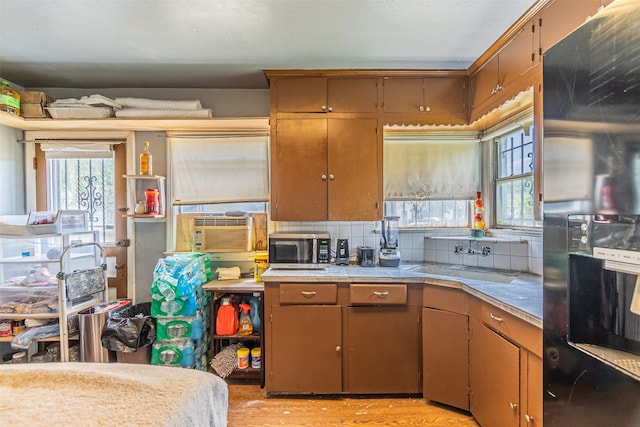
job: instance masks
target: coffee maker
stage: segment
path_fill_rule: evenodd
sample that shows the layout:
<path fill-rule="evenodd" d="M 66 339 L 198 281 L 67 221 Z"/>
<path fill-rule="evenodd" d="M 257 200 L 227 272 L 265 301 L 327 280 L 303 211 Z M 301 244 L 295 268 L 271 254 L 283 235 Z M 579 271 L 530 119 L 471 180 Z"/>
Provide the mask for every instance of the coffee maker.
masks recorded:
<path fill-rule="evenodd" d="M 400 263 L 400 252 L 398 246 L 398 238 L 399 216 L 385 216 L 382 222 L 382 227 L 381 246 L 379 258 L 380 267 L 397 267 Z"/>

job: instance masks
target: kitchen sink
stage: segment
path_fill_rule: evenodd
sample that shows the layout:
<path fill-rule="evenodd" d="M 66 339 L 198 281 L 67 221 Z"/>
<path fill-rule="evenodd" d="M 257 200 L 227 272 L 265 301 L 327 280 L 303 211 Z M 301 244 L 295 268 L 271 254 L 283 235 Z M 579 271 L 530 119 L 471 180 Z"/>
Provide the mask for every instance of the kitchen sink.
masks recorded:
<path fill-rule="evenodd" d="M 420 265 L 405 265 L 400 267 L 409 271 L 432 275 L 446 276 L 451 277 L 458 277 L 467 279 L 484 281 L 504 284 L 509 283 L 515 279 L 519 274 L 518 272 L 488 269 L 477 267 L 472 267 L 461 265 L 425 264 Z"/>

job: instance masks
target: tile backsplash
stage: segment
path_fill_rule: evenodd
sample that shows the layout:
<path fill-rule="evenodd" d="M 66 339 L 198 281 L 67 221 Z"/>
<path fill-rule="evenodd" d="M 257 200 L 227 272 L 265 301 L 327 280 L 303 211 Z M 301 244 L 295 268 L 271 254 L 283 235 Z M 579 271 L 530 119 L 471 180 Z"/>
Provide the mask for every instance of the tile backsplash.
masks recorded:
<path fill-rule="evenodd" d="M 399 244 L 402 262 L 434 262 L 460 264 L 518 271 L 525 271 L 542 275 L 542 230 L 535 231 L 492 229 L 488 231 L 488 237 L 477 242 L 468 240 L 469 229 L 457 229 L 399 230 Z M 348 238 L 350 251 L 353 257 L 358 246 L 370 246 L 378 250 L 380 245 L 381 221 L 359 221 L 347 222 L 331 221 L 309 222 L 280 222 L 272 222 L 275 231 L 284 232 L 299 232 L 304 231 L 327 232 L 331 234 L 333 250 L 337 238 Z M 482 246 L 490 247 L 490 254 L 482 256 Z M 461 245 L 464 253 L 455 254 L 455 245 Z M 467 254 L 470 243 L 475 253 L 474 255 Z"/>

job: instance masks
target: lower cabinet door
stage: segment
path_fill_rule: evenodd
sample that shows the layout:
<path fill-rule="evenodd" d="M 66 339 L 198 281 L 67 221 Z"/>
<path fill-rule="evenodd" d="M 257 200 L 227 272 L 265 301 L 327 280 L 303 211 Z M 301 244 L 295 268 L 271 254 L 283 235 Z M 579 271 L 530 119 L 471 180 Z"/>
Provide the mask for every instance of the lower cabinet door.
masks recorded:
<path fill-rule="evenodd" d="M 267 370 L 266 391 L 273 392 L 324 393 L 329 394 L 342 392 L 342 361 L 341 336 L 342 330 L 341 307 L 336 305 L 318 306 L 309 305 L 299 306 L 273 306 L 268 339 L 271 340 L 272 355 L 264 361 Z"/>
<path fill-rule="evenodd" d="M 443 310 L 428 308 L 423 308 L 422 315 L 423 350 L 423 395 L 426 399 L 446 404 L 469 411 L 469 359 L 468 342 L 469 319 L 467 315 Z"/>
<path fill-rule="evenodd" d="M 519 426 L 520 403 L 519 399 L 520 357 L 520 348 L 505 339 L 484 325 L 471 319 L 470 358 L 470 387 L 471 391 L 470 402 L 471 412 L 481 426 L 494 427 L 515 427 Z"/>
<path fill-rule="evenodd" d="M 346 344 L 348 348 L 348 392 L 356 394 L 417 393 L 421 392 L 420 375 L 421 370 L 420 361 L 420 306 L 405 305 L 388 307 L 372 307 L 368 306 L 348 308 L 348 338 Z"/>

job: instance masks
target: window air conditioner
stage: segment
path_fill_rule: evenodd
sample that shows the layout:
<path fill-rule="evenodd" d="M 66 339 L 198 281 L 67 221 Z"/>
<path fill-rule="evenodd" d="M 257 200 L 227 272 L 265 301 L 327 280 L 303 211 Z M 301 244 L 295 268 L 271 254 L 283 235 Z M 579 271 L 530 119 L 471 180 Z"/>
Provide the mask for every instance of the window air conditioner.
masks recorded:
<path fill-rule="evenodd" d="M 244 252 L 252 250 L 252 217 L 246 216 L 210 215 L 212 216 L 200 216 L 194 217 L 194 223 L 193 246 L 194 251 L 211 252 Z"/>

